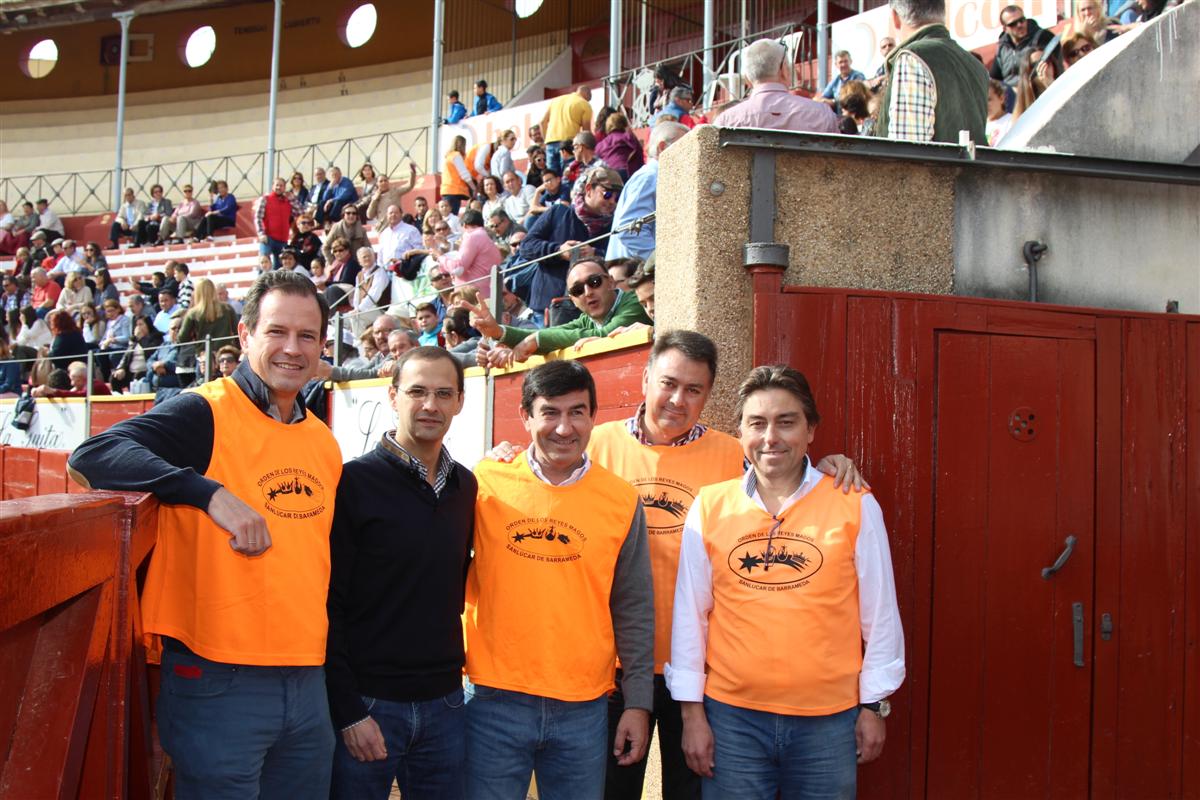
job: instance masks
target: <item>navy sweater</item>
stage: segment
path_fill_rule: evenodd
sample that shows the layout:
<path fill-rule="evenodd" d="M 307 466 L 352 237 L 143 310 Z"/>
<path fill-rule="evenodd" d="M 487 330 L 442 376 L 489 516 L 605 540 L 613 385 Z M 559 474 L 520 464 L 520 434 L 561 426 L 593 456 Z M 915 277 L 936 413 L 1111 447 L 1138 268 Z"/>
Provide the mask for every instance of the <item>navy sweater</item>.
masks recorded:
<path fill-rule="evenodd" d="M 583 222 L 579 220 L 573 208 L 567 205 L 556 204 L 538 216 L 520 245 L 519 256 L 522 262 L 557 252 L 565 241 L 585 241 L 592 238 Z M 567 261 L 558 256 L 539 263 L 536 267 L 530 290 L 529 307 L 540 315 L 549 305 L 552 300 L 566 295 L 566 279 L 569 265 Z M 604 256 L 608 242 L 606 238 L 592 244 L 598 254 Z"/>

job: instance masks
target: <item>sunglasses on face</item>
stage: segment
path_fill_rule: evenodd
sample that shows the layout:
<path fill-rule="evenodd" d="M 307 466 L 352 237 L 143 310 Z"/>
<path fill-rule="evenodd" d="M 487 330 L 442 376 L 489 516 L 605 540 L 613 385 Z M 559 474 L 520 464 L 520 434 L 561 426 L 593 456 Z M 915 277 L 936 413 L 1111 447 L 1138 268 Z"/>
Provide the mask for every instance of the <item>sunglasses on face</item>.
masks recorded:
<path fill-rule="evenodd" d="M 437 273 L 439 274 L 432 274 L 430 277 L 431 282 L 436 282 L 448 279 L 448 275 Z"/>
<path fill-rule="evenodd" d="M 449 233 L 451 229 L 447 226 L 440 226 L 435 229 L 435 233 Z"/>
<path fill-rule="evenodd" d="M 1005 28 L 1014 28 L 1026 23 L 1027 21 L 1026 17 L 1022 17 L 1015 20 L 1013 20 L 1005 24 Z"/>
<path fill-rule="evenodd" d="M 568 290 L 569 295 L 573 297 L 579 297 L 584 294 L 585 288 L 598 289 L 603 285 L 605 276 L 601 274 L 593 274 L 582 282 L 571 286 Z"/>
<path fill-rule="evenodd" d="M 347 252 L 346 248 L 342 248 L 336 247 L 331 249 L 333 253 L 343 253 Z"/>

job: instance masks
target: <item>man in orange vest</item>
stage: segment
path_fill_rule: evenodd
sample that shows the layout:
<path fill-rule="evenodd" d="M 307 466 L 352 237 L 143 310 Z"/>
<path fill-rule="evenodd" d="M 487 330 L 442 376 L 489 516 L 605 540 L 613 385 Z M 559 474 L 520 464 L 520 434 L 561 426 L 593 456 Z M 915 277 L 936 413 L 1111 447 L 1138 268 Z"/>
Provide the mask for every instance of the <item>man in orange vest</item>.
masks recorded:
<path fill-rule="evenodd" d="M 329 534 L 343 459 L 329 428 L 307 413 L 298 394 L 318 365 L 329 312 L 310 280 L 299 273 L 272 271 L 260 275 L 245 297 L 239 335 L 245 358 L 230 377 L 214 380 L 94 436 L 74 451 L 69 461 L 72 476 L 86 487 L 152 492 L 160 499 L 158 535 L 142 596 L 142 623 L 151 651 L 161 648 L 162 682 L 157 711 L 160 740 L 173 762 L 177 798 L 328 798 L 334 741 L 323 672 L 327 626 L 325 606 L 330 574 Z"/>
<path fill-rule="evenodd" d="M 857 765 L 876 759 L 884 746 L 887 699 L 902 683 L 905 672 L 903 637 L 888 543 L 880 507 L 871 494 L 845 494 L 812 467 L 807 452 L 820 418 L 806 378 L 788 366 L 757 367 L 739 388 L 737 410 L 742 450 L 752 467 L 742 477 L 702 488 L 684 522 L 674 603 L 670 661 L 664 671 L 672 696 L 682 704 L 683 751 L 689 767 L 704 778 L 704 797 L 854 797 Z"/>
<path fill-rule="evenodd" d="M 626 765 L 645 757 L 653 695 L 654 604 L 644 511 L 635 488 L 586 456 L 597 406 L 595 384 L 588 370 L 578 361 L 551 361 L 526 373 L 519 416 L 532 438 L 532 446 L 509 463 L 482 461 L 476 468 L 478 483 L 473 561 L 467 579 L 465 616 L 467 692 L 467 797 L 523 800 L 535 770 L 540 798 L 599 799 L 603 793 L 607 747 Z M 607 737 L 607 708 L 618 654 L 621 660 L 624 706 L 613 737 Z"/>

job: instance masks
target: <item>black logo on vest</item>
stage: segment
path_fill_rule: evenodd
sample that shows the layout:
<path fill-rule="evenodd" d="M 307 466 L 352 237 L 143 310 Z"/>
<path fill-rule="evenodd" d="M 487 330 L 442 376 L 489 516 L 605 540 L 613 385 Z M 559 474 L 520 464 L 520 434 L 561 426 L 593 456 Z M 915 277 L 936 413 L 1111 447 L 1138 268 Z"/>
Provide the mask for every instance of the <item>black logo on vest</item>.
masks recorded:
<path fill-rule="evenodd" d="M 782 591 L 803 587 L 819 571 L 823 563 L 823 553 L 810 539 L 801 535 L 780 530 L 770 537 L 763 531 L 743 536 L 728 554 L 727 565 L 743 586 L 766 591 Z"/>
<path fill-rule="evenodd" d="M 649 535 L 677 535 L 681 533 L 683 524 L 695 496 L 693 490 L 683 483 L 662 477 L 636 479 L 631 482 L 638 492 L 646 514 L 647 527 Z"/>
<path fill-rule="evenodd" d="M 581 559 L 587 537 L 575 527 L 561 520 L 543 517 L 521 519 L 506 526 L 506 549 L 519 556 L 544 563 L 562 563 Z"/>
<path fill-rule="evenodd" d="M 259 478 L 258 483 L 267 510 L 278 517 L 285 519 L 305 519 L 317 516 L 323 513 L 326 507 L 324 486 L 317 477 L 304 469 L 293 467 L 288 467 L 271 471 Z"/>

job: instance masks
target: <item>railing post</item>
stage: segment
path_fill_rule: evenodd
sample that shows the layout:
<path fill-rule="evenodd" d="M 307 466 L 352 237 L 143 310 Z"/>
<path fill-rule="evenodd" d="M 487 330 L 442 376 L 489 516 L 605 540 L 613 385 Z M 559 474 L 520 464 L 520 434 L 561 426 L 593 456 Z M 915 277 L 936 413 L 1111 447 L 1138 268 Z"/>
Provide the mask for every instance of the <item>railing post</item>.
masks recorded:
<path fill-rule="evenodd" d="M 822 91 L 829 79 L 828 0 L 817 0 L 817 56 L 818 80 L 816 92 Z"/>
<path fill-rule="evenodd" d="M 621 16 L 622 4 L 621 0 L 610 0 L 610 53 L 609 74 L 616 81 L 621 71 L 622 55 L 622 23 Z M 608 103 L 617 108 L 620 104 L 616 88 L 610 83 Z"/>
<path fill-rule="evenodd" d="M 335 313 L 335 323 L 334 327 L 335 331 L 334 348 L 334 366 L 340 366 L 342 362 L 343 332 L 344 330 L 344 318 L 341 312 Z"/>
<path fill-rule="evenodd" d="M 435 171 L 439 162 L 439 134 L 441 119 L 443 55 L 444 47 L 444 28 L 445 0 L 434 0 L 433 58 L 432 69 L 432 113 L 429 131 L 429 160 L 428 171 Z"/>
<path fill-rule="evenodd" d="M 94 378 L 94 364 L 95 350 L 89 350 L 87 354 L 86 367 L 86 381 L 84 415 L 84 430 L 86 435 L 90 437 L 91 425 L 92 385 Z"/>
<path fill-rule="evenodd" d="M 708 108 L 708 90 L 713 77 L 714 20 L 714 0 L 705 0 L 704 4 L 703 31 L 703 74 L 701 92 L 701 102 L 704 103 L 704 108 Z"/>
<path fill-rule="evenodd" d="M 206 382 L 212 379 L 211 372 L 211 366 L 212 362 L 211 355 L 212 340 L 211 333 L 205 336 L 204 357 L 204 380 Z"/>
<path fill-rule="evenodd" d="M 123 198 L 122 186 L 123 182 L 123 147 L 126 95 L 126 85 L 130 24 L 135 15 L 134 10 L 114 12 L 113 16 L 121 25 L 121 37 L 116 134 L 116 149 L 112 191 L 113 209 L 119 209 Z"/>
<path fill-rule="evenodd" d="M 279 65 L 281 30 L 282 0 L 274 0 L 274 13 L 269 104 L 268 133 L 267 148 L 263 173 L 263 192 L 267 192 L 274 179 L 276 121 L 279 75 Z"/>

